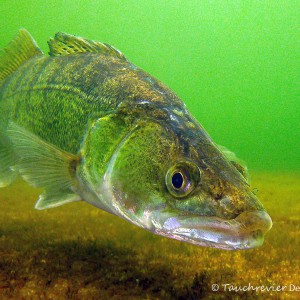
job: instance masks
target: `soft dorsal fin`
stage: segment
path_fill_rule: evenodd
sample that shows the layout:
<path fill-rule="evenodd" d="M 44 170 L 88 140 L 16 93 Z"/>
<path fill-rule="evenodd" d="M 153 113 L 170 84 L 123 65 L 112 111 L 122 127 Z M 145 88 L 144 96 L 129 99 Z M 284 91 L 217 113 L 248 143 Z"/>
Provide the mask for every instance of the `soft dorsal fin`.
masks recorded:
<path fill-rule="evenodd" d="M 0 81 L 4 79 L 13 72 L 20 66 L 25 62 L 34 56 L 43 54 L 41 50 L 38 47 L 36 43 L 27 30 L 23 29 L 20 29 L 18 34 L 0 53 Z"/>
<path fill-rule="evenodd" d="M 96 41 L 90 40 L 72 35 L 60 32 L 58 32 L 55 36 L 48 41 L 49 48 L 50 50 L 49 55 L 52 56 L 68 55 L 72 54 L 81 53 L 92 52 L 101 53 L 105 55 L 112 56 L 124 60 L 126 60 L 125 56 L 121 52 L 115 48 L 107 44 Z"/>

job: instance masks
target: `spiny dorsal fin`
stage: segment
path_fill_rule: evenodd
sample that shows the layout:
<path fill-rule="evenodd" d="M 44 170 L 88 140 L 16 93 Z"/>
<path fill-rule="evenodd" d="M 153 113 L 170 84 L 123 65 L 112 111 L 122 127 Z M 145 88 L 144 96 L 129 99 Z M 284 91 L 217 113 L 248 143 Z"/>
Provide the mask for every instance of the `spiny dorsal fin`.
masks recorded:
<path fill-rule="evenodd" d="M 123 60 L 126 60 L 125 56 L 121 52 L 115 48 L 107 44 L 96 41 L 90 40 L 72 35 L 66 34 L 67 33 L 58 32 L 55 36 L 48 41 L 49 48 L 50 50 L 49 55 L 52 56 L 68 55 L 72 54 L 81 53 L 92 52 L 101 53 L 105 55 L 116 57 Z"/>
<path fill-rule="evenodd" d="M 23 29 L 20 29 L 18 35 L 9 43 L 7 47 L 0 51 L 0 80 L 2 80 L 12 73 L 20 66 L 25 62 L 34 56 L 43 54 L 41 50 L 38 47 L 36 43 L 27 30 Z"/>

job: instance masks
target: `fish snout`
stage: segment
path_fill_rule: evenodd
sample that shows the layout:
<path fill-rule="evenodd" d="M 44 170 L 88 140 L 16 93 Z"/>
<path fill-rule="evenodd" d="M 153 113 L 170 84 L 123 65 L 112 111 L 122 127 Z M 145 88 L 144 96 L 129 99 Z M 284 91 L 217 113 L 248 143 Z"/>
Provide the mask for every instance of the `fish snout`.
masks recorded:
<path fill-rule="evenodd" d="M 257 211 L 258 212 L 262 211 L 266 212 L 263 206 L 257 197 L 251 193 L 244 192 L 240 193 L 234 193 L 225 195 L 216 201 L 219 205 L 219 211 L 217 212 L 217 216 L 227 219 L 233 219 L 244 213 Z"/>
<path fill-rule="evenodd" d="M 252 232 L 259 231 L 263 234 L 264 234 L 269 231 L 272 227 L 272 222 L 271 218 L 268 213 L 264 210 L 256 210 L 254 211 L 248 211 L 244 212 L 237 216 L 234 220 L 238 222 L 240 225 L 240 231 L 243 232 Z"/>

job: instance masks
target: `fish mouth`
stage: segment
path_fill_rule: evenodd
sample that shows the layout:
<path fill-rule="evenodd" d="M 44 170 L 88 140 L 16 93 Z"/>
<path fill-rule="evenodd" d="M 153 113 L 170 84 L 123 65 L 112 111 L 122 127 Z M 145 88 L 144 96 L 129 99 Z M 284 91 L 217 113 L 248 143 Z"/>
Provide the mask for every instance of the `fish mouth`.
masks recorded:
<path fill-rule="evenodd" d="M 269 215 L 263 210 L 260 211 L 244 212 L 235 218 L 230 220 L 227 220 L 217 217 L 184 216 L 178 217 L 171 217 L 165 220 L 162 227 L 155 229 L 156 233 L 193 244 L 229 250 L 248 249 L 258 247 L 262 245 L 264 240 L 264 234 L 272 228 L 272 221 Z"/>

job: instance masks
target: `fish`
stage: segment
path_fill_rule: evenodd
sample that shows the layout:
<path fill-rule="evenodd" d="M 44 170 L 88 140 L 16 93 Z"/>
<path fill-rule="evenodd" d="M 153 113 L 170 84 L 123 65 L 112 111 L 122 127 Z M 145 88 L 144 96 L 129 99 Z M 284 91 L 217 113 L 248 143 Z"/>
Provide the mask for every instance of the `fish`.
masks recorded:
<path fill-rule="evenodd" d="M 182 100 L 167 86 L 130 62 L 119 50 L 108 44 L 60 32 L 48 41 L 49 55 L 43 53 L 27 30 L 21 28 L 17 35 L 0 53 L 0 187 L 7 187 L 20 175 L 29 185 L 43 189 L 34 207 L 39 210 L 57 207 L 70 202 L 83 201 L 128 221 L 155 234 L 200 246 L 231 250 L 255 248 L 262 245 L 266 234 L 272 226 L 272 220 L 250 186 L 245 164 L 230 151 L 216 144 L 197 120 L 191 114 Z"/>

